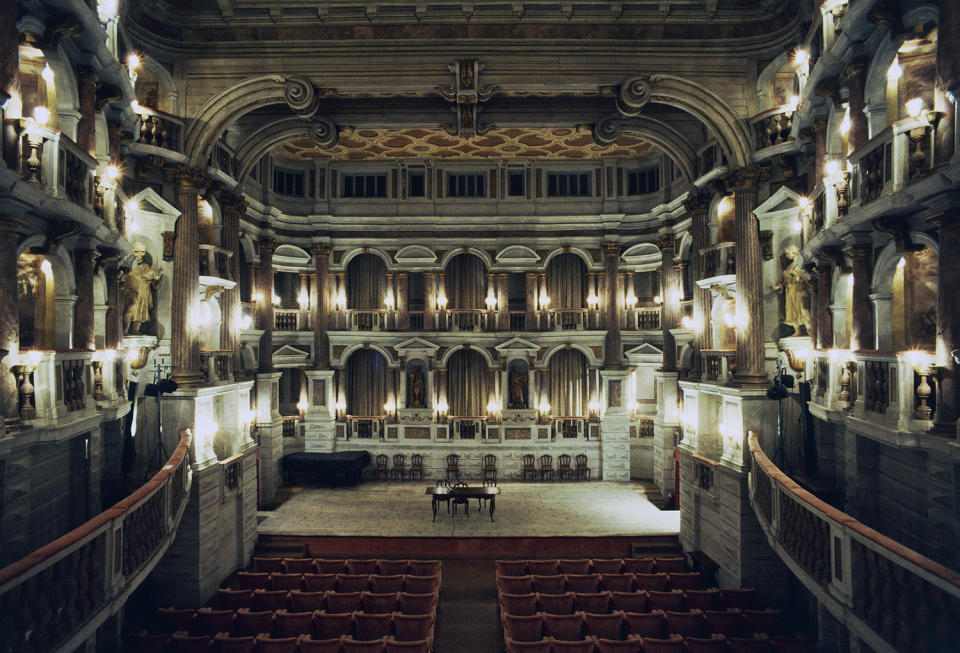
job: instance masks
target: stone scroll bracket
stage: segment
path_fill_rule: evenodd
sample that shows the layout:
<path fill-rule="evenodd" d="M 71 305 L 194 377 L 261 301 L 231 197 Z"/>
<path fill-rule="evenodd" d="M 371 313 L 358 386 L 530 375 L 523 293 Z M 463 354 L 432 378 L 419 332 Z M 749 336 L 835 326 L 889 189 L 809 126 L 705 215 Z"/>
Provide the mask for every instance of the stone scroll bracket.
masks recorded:
<path fill-rule="evenodd" d="M 454 84 L 437 85 L 435 90 L 444 99 L 454 105 L 450 108 L 456 115 L 456 121 L 452 123 L 445 123 L 441 126 L 449 133 L 456 136 L 482 135 L 496 126 L 491 123 L 481 125 L 478 119 L 478 115 L 482 109 L 482 105 L 496 95 L 499 89 L 496 85 L 481 85 L 478 79 L 485 66 L 476 59 L 458 59 L 447 67 L 454 75 Z"/>

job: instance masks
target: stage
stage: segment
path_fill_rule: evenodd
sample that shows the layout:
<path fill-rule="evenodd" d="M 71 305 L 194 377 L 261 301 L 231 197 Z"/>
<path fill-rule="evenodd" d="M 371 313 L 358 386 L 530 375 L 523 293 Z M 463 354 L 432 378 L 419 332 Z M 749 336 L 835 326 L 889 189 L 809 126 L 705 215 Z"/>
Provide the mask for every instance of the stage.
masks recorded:
<path fill-rule="evenodd" d="M 454 518 L 442 504 L 436 522 L 432 521 L 431 500 L 425 493 L 426 481 L 385 482 L 379 481 L 346 488 L 303 488 L 274 510 L 260 512 L 259 533 L 261 545 L 297 540 L 306 542 L 312 555 L 383 555 L 386 550 L 397 555 L 451 557 L 541 556 L 608 555 L 629 555 L 632 542 L 652 536 L 677 536 L 680 524 L 678 511 L 660 511 L 646 497 L 643 484 L 600 482 L 503 482 L 496 504 L 495 521 L 491 523 L 486 507 L 479 511 L 476 499 L 470 502 L 469 518 L 460 509 Z"/>

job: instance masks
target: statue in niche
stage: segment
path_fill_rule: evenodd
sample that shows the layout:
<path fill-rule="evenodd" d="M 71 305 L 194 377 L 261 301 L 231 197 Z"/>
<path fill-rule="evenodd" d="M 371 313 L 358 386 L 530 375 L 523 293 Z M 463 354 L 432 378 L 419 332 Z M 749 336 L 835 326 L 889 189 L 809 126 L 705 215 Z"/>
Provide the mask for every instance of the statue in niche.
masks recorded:
<path fill-rule="evenodd" d="M 416 369 L 415 371 L 408 374 L 408 401 L 407 406 L 410 408 L 425 408 L 425 397 L 424 376 L 422 370 Z"/>
<path fill-rule="evenodd" d="M 139 242 L 134 244 L 132 252 L 136 262 L 135 266 L 125 274 L 122 280 L 122 288 L 126 297 L 126 306 L 124 312 L 124 330 L 127 335 L 136 335 L 140 333 L 141 326 L 151 320 L 150 313 L 154 305 L 153 292 L 159 285 L 162 273 L 161 269 L 152 267 L 152 258 L 146 250 L 146 246 Z"/>
<path fill-rule="evenodd" d="M 812 322 L 810 311 L 810 276 L 802 267 L 799 258 L 799 248 L 794 245 L 789 245 L 784 251 L 784 255 L 790 262 L 782 272 L 782 281 L 774 286 L 775 290 L 784 293 L 785 301 L 784 324 L 793 327 L 795 335 L 805 335 L 810 333 Z"/>
<path fill-rule="evenodd" d="M 217 296 L 224 290 L 221 286 L 208 286 L 199 307 L 202 328 L 200 339 L 201 349 L 208 350 L 220 350 L 221 342 L 220 330 L 221 332 L 222 313 Z"/>
<path fill-rule="evenodd" d="M 19 417 L 19 390 L 16 378 L 11 368 L 5 360 L 9 353 L 7 349 L 0 349 L 0 417 L 7 419 L 15 419 Z"/>
<path fill-rule="evenodd" d="M 510 372 L 509 384 L 510 386 L 510 397 L 508 405 L 509 409 L 527 409 L 526 392 L 526 388 L 529 377 L 518 369 L 514 368 Z"/>

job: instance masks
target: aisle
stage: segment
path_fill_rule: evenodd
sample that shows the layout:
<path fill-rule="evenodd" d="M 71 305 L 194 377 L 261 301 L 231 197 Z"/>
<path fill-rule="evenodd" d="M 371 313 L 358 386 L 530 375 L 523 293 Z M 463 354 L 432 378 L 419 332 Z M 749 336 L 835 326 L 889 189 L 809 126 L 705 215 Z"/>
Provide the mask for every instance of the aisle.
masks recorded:
<path fill-rule="evenodd" d="M 498 629 L 497 599 L 494 560 L 465 559 L 461 560 L 444 560 L 440 600 L 441 611 L 438 636 L 435 648 L 436 653 L 499 653 L 503 650 L 502 637 Z"/>

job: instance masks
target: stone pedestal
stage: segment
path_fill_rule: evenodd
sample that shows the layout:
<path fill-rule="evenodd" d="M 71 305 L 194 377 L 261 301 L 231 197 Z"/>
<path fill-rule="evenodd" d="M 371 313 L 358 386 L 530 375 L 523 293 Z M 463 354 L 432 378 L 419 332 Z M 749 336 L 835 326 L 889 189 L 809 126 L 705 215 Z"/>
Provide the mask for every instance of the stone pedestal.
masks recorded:
<path fill-rule="evenodd" d="M 274 371 L 272 372 L 261 372 L 256 375 L 257 430 L 260 447 L 260 501 L 262 505 L 272 501 L 282 481 L 281 477 L 280 462 L 283 453 L 282 430 L 282 420 L 279 410 L 279 382 L 282 372 Z"/>
<path fill-rule="evenodd" d="M 335 409 L 334 386 L 334 370 L 305 370 L 308 382 L 308 410 L 304 418 L 305 430 L 305 452 L 333 452 L 335 444 Z"/>
<path fill-rule="evenodd" d="M 678 372 L 656 371 L 655 382 L 659 390 L 657 394 L 657 414 L 654 419 L 653 468 L 653 481 L 659 487 L 663 497 L 674 490 L 674 464 L 673 453 L 675 446 L 675 432 L 679 428 L 678 397 Z"/>
<path fill-rule="evenodd" d="M 624 481 L 630 479 L 630 458 L 629 415 L 626 407 L 628 372 L 624 370 L 601 370 L 605 401 L 606 406 L 601 417 L 601 464 L 603 481 Z"/>

